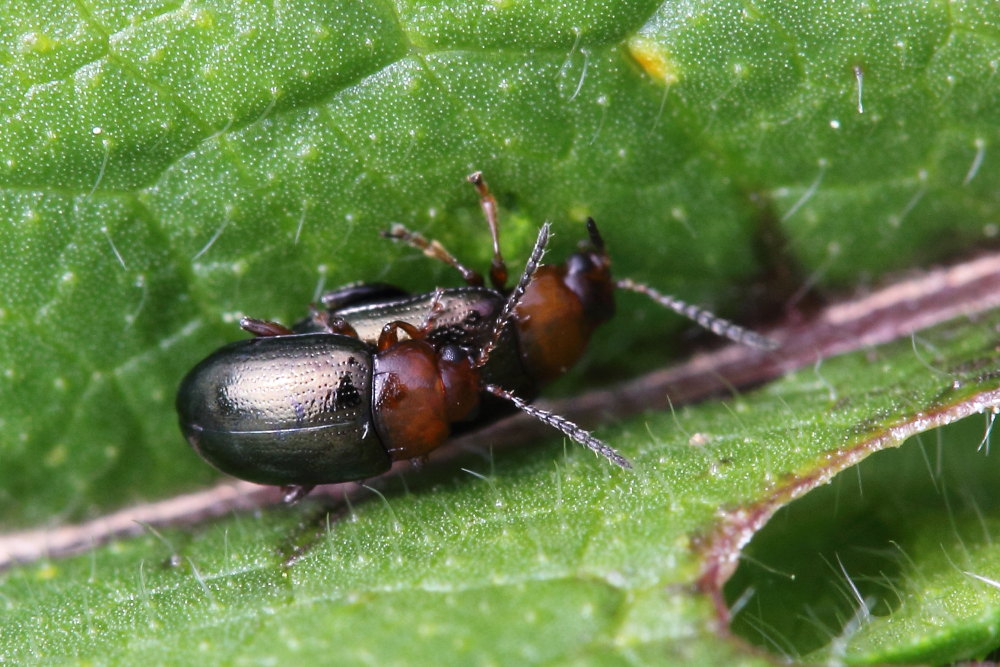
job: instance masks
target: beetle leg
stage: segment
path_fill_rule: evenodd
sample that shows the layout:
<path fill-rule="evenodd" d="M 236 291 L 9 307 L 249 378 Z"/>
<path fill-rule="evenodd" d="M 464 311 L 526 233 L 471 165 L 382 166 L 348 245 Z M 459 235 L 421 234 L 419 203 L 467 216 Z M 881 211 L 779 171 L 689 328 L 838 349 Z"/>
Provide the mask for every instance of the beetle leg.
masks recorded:
<path fill-rule="evenodd" d="M 354 282 L 324 293 L 318 299 L 326 309 L 334 311 L 351 306 L 379 302 L 408 296 L 409 292 L 398 287 L 384 283 L 372 283 Z"/>
<path fill-rule="evenodd" d="M 242 329 L 259 337 L 266 337 L 288 335 L 295 333 L 292 330 L 278 323 L 247 317 L 243 317 L 239 323 Z"/>
<path fill-rule="evenodd" d="M 377 347 L 379 351 L 384 351 L 399 342 L 398 331 L 401 328 L 411 339 L 418 340 L 423 338 L 425 334 L 421 329 L 412 324 L 402 321 L 397 320 L 389 323 L 384 326 L 378 340 Z"/>
<path fill-rule="evenodd" d="M 497 203 L 484 180 L 482 172 L 477 171 L 468 176 L 467 180 L 475 187 L 479 195 L 481 208 L 489 226 L 493 245 L 493 255 L 491 263 L 490 275 L 491 283 L 494 288 L 501 291 L 505 290 L 508 277 L 508 271 L 500 251 L 498 218 L 497 213 Z"/>
<path fill-rule="evenodd" d="M 327 327 L 331 333 L 335 333 L 350 336 L 354 338 L 361 338 L 355 328 L 344 318 L 339 316 L 327 317 Z"/>
<path fill-rule="evenodd" d="M 513 403 L 518 409 L 561 432 L 572 440 L 603 456 L 623 468 L 632 468 L 631 463 L 614 449 L 579 426 L 565 418 L 550 412 L 531 405 L 511 392 L 492 384 L 485 384 L 482 389 L 492 394 Z"/>
<path fill-rule="evenodd" d="M 289 485 L 281 487 L 283 502 L 289 505 L 297 504 L 300 500 L 311 492 L 315 487 L 315 485 Z"/>
<path fill-rule="evenodd" d="M 464 281 L 471 286 L 483 286 L 484 282 L 482 276 L 478 272 L 463 265 L 439 242 L 435 240 L 429 240 L 417 232 L 412 231 L 400 223 L 394 223 L 389 230 L 380 232 L 383 237 L 401 242 L 421 251 L 425 256 L 438 260 L 455 269 L 461 274 Z"/>
<path fill-rule="evenodd" d="M 310 306 L 312 320 L 326 332 L 350 336 L 354 338 L 360 338 L 354 327 L 343 317 L 335 315 L 331 316 L 329 311 L 319 309 L 314 305 Z"/>
<path fill-rule="evenodd" d="M 444 292 L 444 288 L 436 288 L 427 313 L 420 327 L 423 332 L 430 332 L 434 327 L 434 325 L 440 315 L 445 312 L 445 308 L 441 302 Z"/>
<path fill-rule="evenodd" d="M 505 330 L 510 323 L 514 312 L 534 274 L 539 267 L 549 239 L 551 223 L 544 223 L 539 231 L 535 245 L 516 286 L 509 294 L 502 310 L 496 319 L 491 337 L 483 346 L 475 363 L 475 367 L 483 367 L 498 344 Z"/>
<path fill-rule="evenodd" d="M 646 295 L 659 304 L 680 314 L 694 321 L 702 327 L 737 343 L 764 350 L 774 350 L 780 345 L 774 340 L 743 328 L 704 309 L 684 302 L 672 296 L 663 294 L 648 286 L 628 279 L 621 279 L 614 284 L 618 288 Z"/>

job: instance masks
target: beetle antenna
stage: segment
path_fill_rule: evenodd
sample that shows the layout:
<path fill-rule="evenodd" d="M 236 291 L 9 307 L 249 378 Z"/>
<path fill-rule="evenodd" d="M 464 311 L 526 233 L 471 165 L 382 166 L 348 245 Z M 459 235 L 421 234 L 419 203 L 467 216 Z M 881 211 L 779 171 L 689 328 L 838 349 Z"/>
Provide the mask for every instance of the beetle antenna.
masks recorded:
<path fill-rule="evenodd" d="M 605 251 L 605 245 L 603 239 L 598 230 L 596 223 L 592 217 L 588 217 L 586 223 L 588 234 L 592 244 L 597 251 L 604 253 Z"/>
<path fill-rule="evenodd" d="M 651 287 L 638 283 L 627 278 L 616 281 L 616 287 L 646 295 L 661 305 L 678 313 L 690 319 L 709 331 L 738 343 L 763 350 L 773 350 L 779 347 L 779 343 L 772 339 L 744 328 L 718 316 L 702 308 L 684 302 L 672 296 L 663 294 Z"/>
<path fill-rule="evenodd" d="M 534 247 L 517 284 L 508 296 L 503 308 L 495 321 L 493 331 L 489 341 L 483 345 L 475 365 L 478 368 L 483 367 L 498 344 L 513 315 L 514 311 L 524 294 L 527 287 L 539 266 L 549 240 L 551 224 L 546 221 L 540 229 Z"/>
<path fill-rule="evenodd" d="M 548 411 L 533 406 L 511 392 L 493 384 L 486 384 L 483 388 L 490 393 L 513 403 L 518 409 L 561 432 L 572 440 L 605 457 L 622 468 L 632 469 L 631 463 L 614 449 L 579 426 L 565 418 Z"/>

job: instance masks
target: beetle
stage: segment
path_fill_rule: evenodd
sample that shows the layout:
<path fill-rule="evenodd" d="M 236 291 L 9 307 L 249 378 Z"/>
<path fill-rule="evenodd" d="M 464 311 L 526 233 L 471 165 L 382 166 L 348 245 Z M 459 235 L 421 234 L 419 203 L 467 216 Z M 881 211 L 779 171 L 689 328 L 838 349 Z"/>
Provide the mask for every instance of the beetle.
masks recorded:
<path fill-rule="evenodd" d="M 411 295 L 399 287 L 383 284 L 352 284 L 324 294 L 320 299 L 328 318 L 342 318 L 350 323 L 361 339 L 374 344 L 384 323 L 396 318 L 435 323 L 428 336 L 431 341 L 462 344 L 474 356 L 485 346 L 494 346 L 482 371 L 487 382 L 508 388 L 527 401 L 536 398 L 541 387 L 564 373 L 582 357 L 593 331 L 613 317 L 615 310 L 614 289 L 638 292 L 692 320 L 708 330 L 742 344 L 766 350 L 774 349 L 777 343 L 704 310 L 629 279 L 613 280 L 610 271 L 610 259 L 594 219 L 587 218 L 588 240 L 561 265 L 539 265 L 530 277 L 522 274 L 523 289 L 510 313 L 501 314 L 513 291 L 506 288 L 507 269 L 500 252 L 497 204 L 479 171 L 467 177 L 479 193 L 480 203 L 491 234 L 493 253 L 489 277 L 493 289 L 485 287 L 483 275 L 463 265 L 437 241 L 431 241 L 397 223 L 382 235 L 415 248 L 457 270 L 467 286 L 440 289 L 425 294 Z M 314 317 L 297 323 L 296 331 L 317 330 Z"/>
<path fill-rule="evenodd" d="M 301 332 L 273 322 L 243 317 L 241 327 L 257 337 L 227 344 L 194 367 L 181 382 L 176 402 L 182 432 L 195 450 L 209 463 L 224 472 L 246 480 L 285 487 L 285 502 L 296 502 L 318 484 L 363 479 L 385 472 L 394 460 L 420 460 L 448 439 L 451 424 L 475 418 L 483 393 L 499 397 L 625 468 L 631 464 L 613 449 L 568 420 L 530 405 L 508 389 L 492 384 L 483 374 L 493 351 L 505 349 L 501 343 L 506 327 L 498 323 L 514 310 L 537 267 L 549 235 L 549 226 L 544 224 L 519 285 L 509 293 L 491 329 L 490 339 L 472 354 L 463 333 L 456 342 L 443 342 L 439 298 L 429 309 L 433 316 L 419 326 L 399 319 L 383 324 L 375 344 L 364 341 L 346 319 L 318 310 Z M 389 311 L 399 315 L 401 305 L 393 301 Z M 354 287 L 367 298 L 377 291 Z"/>
<path fill-rule="evenodd" d="M 286 487 L 286 501 L 293 502 L 308 493 L 316 484 L 369 478 L 387 470 L 393 460 L 421 458 L 448 438 L 448 424 L 465 418 L 476 408 L 480 389 L 478 375 L 470 357 L 454 345 L 436 349 L 422 339 L 422 332 L 406 322 L 388 323 L 376 347 L 351 336 L 332 332 L 297 334 L 274 323 L 245 318 L 241 325 L 259 337 L 227 344 L 197 365 L 182 381 L 177 400 L 182 430 L 190 443 L 205 460 L 224 472 L 243 479 Z M 411 339 L 399 341 L 398 329 L 406 329 Z"/>
<path fill-rule="evenodd" d="M 364 479 L 385 472 L 395 460 L 421 460 L 456 431 L 481 426 L 512 410 L 521 410 L 624 468 L 632 465 L 618 452 L 569 420 L 530 405 L 540 386 L 564 373 L 580 358 L 594 330 L 613 316 L 615 288 L 640 292 L 715 332 L 745 344 L 772 350 L 771 340 L 631 280 L 612 280 L 606 247 L 593 219 L 587 219 L 589 241 L 560 265 L 541 265 L 551 226 L 544 223 L 517 285 L 507 289 L 507 268 L 500 252 L 496 204 L 479 171 L 468 178 L 477 189 L 494 245 L 489 288 L 480 274 L 460 264 L 443 246 L 397 224 L 383 235 L 414 247 L 458 270 L 467 286 L 414 295 L 392 285 L 355 283 L 325 294 L 311 316 L 289 328 L 273 322 L 243 317 L 241 327 L 257 337 L 225 345 L 189 371 L 179 387 L 177 405 L 182 432 L 196 451 L 219 470 L 243 479 L 285 487 L 285 501 L 295 502 L 318 484 Z"/>

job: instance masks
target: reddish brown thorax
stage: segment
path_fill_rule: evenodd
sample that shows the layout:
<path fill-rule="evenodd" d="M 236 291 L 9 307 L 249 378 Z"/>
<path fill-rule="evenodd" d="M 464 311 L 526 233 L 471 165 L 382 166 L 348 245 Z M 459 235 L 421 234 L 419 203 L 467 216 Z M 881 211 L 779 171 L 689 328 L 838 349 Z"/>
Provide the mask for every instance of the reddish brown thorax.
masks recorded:
<path fill-rule="evenodd" d="M 397 460 L 421 457 L 438 447 L 449 437 L 449 424 L 469 416 L 479 403 L 479 372 L 464 355 L 452 355 L 440 353 L 430 344 L 422 340 L 407 340 L 393 344 L 376 358 L 373 379 L 374 404 L 372 412 L 376 428 L 393 459 Z"/>

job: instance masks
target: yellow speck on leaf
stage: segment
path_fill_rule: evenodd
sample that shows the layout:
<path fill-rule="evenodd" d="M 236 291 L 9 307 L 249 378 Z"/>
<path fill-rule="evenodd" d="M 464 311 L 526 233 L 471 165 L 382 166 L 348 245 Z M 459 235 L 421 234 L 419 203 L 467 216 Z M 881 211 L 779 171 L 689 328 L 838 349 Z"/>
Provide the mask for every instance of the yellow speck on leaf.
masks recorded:
<path fill-rule="evenodd" d="M 626 44 L 631 56 L 648 75 L 666 85 L 670 85 L 679 81 L 680 75 L 675 62 L 671 58 L 669 52 L 661 45 L 649 38 L 637 34 L 628 39 Z"/>

